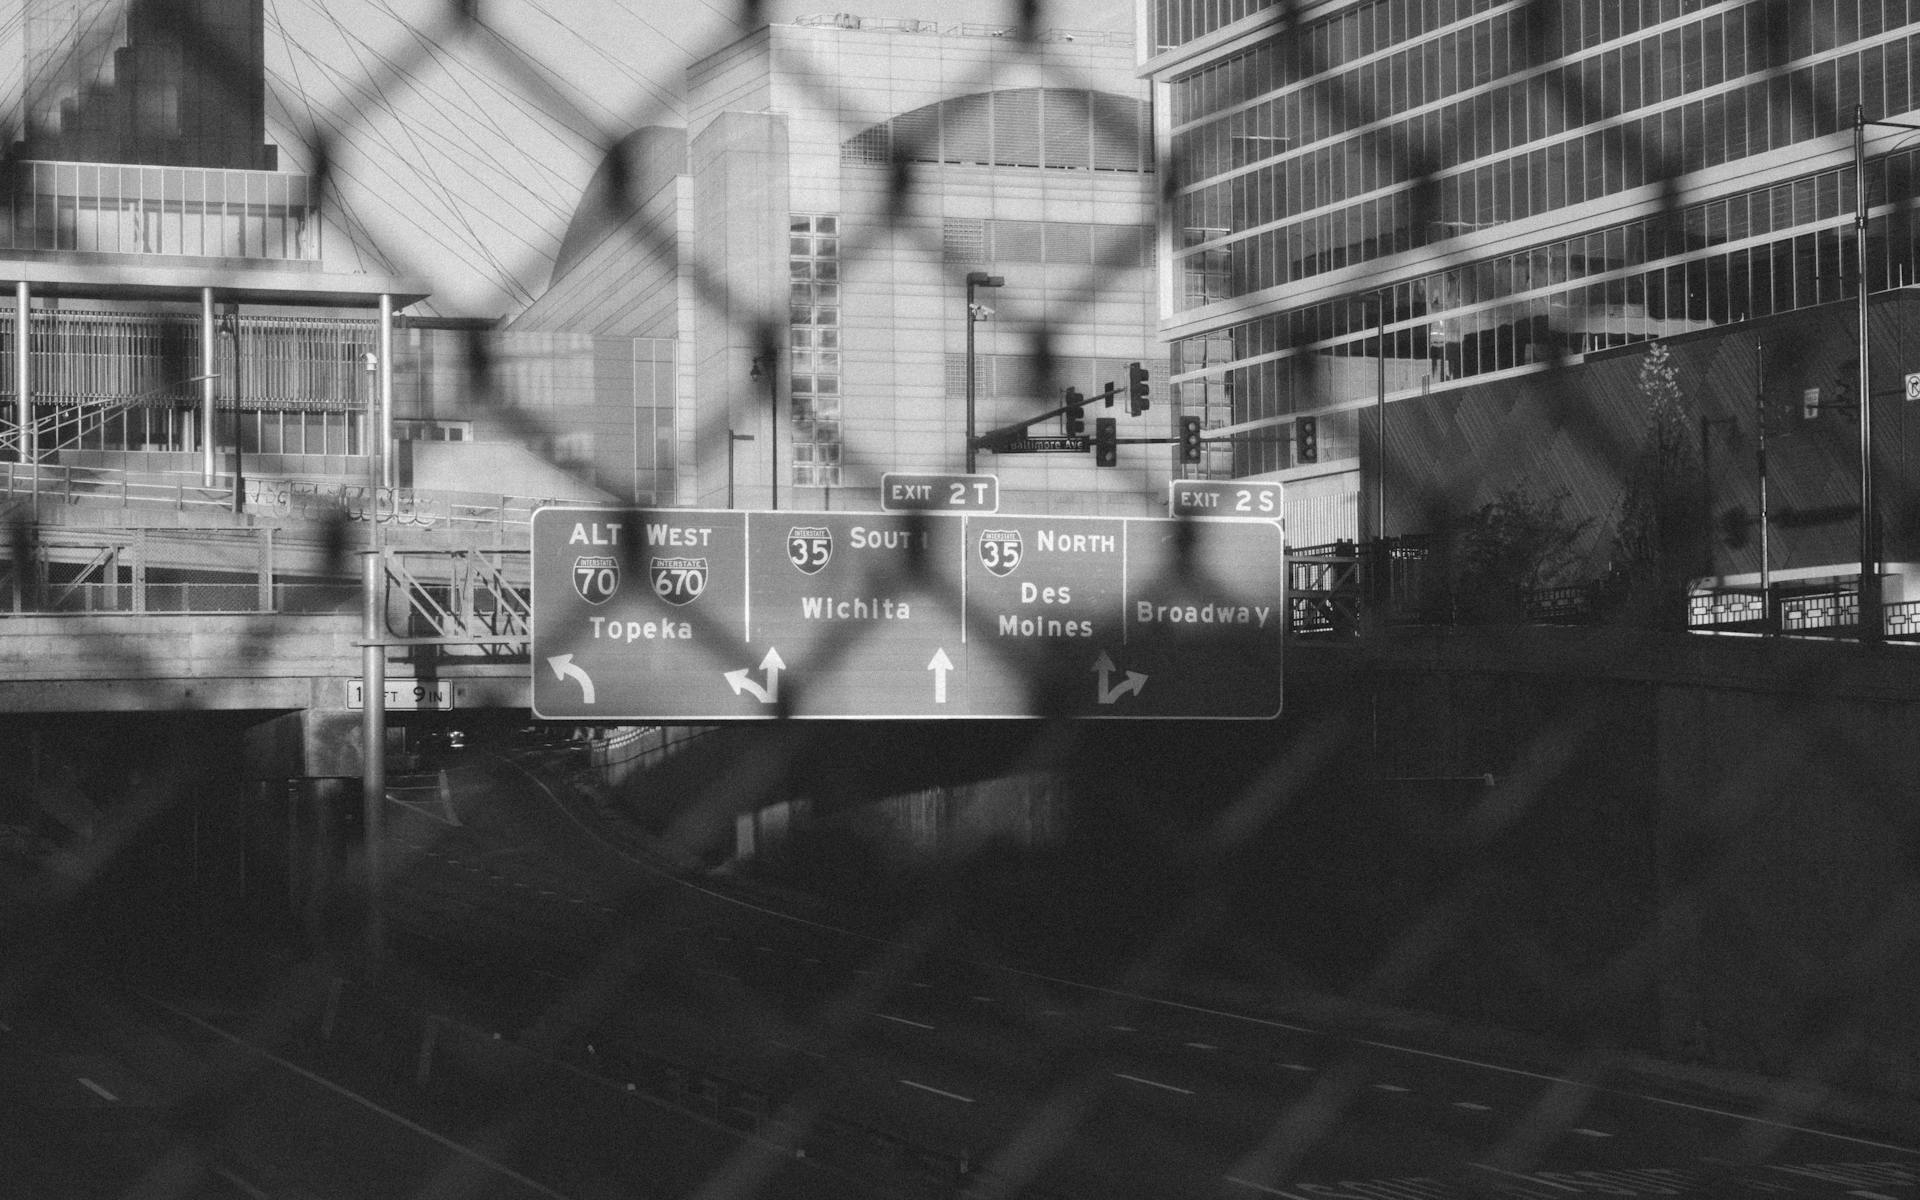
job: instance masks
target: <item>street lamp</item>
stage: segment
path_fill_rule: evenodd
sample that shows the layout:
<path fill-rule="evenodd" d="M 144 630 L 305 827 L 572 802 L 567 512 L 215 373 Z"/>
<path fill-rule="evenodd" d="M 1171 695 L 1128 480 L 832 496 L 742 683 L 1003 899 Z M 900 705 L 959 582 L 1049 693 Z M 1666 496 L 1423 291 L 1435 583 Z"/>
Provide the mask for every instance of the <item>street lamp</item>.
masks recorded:
<path fill-rule="evenodd" d="M 777 391 L 777 351 L 769 350 L 753 356 L 750 378 L 754 380 L 766 378 L 768 382 L 770 409 L 770 510 L 778 511 L 778 433 L 779 415 Z M 729 446 L 730 460 L 732 453 L 731 440 Z"/>
<path fill-rule="evenodd" d="M 975 325 L 976 321 L 992 314 L 992 310 L 975 302 L 975 288 L 998 288 L 1004 286 L 1004 277 L 974 270 L 966 275 L 966 353 L 965 470 L 971 475 L 976 469 L 976 441 L 975 432 L 976 410 Z"/>

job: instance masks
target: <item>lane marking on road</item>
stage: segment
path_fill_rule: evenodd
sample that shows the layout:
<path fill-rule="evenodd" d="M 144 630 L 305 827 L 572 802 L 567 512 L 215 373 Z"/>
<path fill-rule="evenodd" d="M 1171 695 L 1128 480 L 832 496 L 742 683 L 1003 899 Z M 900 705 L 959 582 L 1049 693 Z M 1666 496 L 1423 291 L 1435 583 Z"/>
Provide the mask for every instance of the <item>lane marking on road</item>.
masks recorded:
<path fill-rule="evenodd" d="M 995 997 L 981 995 L 974 995 L 969 998 L 973 1001 L 981 1003 L 995 1003 Z"/>
<path fill-rule="evenodd" d="M 106 1088 L 86 1077 L 77 1077 L 77 1081 L 83 1086 L 103 1099 L 112 1102 L 117 1102 L 118 1097 Z"/>
<path fill-rule="evenodd" d="M 1136 1027 L 1121 1024 L 1109 1025 L 1111 1031 L 1127 1033 L 1137 1032 Z"/>
<path fill-rule="evenodd" d="M 910 986 L 920 989 L 931 989 L 933 984 L 923 981 L 911 981 Z"/>
<path fill-rule="evenodd" d="M 208 1165 L 208 1172 L 222 1179 L 242 1192 L 252 1200 L 271 1200 L 270 1194 L 243 1179 L 228 1168 L 218 1165 Z"/>
<path fill-rule="evenodd" d="M 1121 1072 L 1112 1072 L 1116 1077 L 1144 1085 L 1153 1087 L 1184 1095 L 1194 1095 L 1191 1090 L 1125 1073 Z"/>
<path fill-rule="evenodd" d="M 929 1030 L 936 1029 L 933 1025 L 885 1013 L 878 1013 L 874 1014 L 882 1019 L 922 1029 Z"/>
<path fill-rule="evenodd" d="M 1213 1051 L 1218 1049 L 1216 1045 L 1195 1041 L 1190 1041 L 1183 1044 L 1187 1047 L 1202 1051 Z"/>
<path fill-rule="evenodd" d="M 1896 1200 L 1896 1198 L 1882 1193 L 1860 1190 L 1848 1191 L 1849 1196 L 1857 1197 L 1861 1200 Z"/>
<path fill-rule="evenodd" d="M 1310 1073 L 1315 1069 L 1308 1065 L 1293 1063 L 1283 1063 L 1281 1065 L 1285 1070 L 1304 1073 Z"/>
<path fill-rule="evenodd" d="M 1450 1062 L 1487 1071 L 1555 1083 L 1569 1083 L 1595 1093 L 1628 1097 L 1644 1102 L 1831 1140 L 1902 1153 L 1913 1153 L 1913 1147 L 1782 1122 L 1727 1109 L 1684 1102 L 1629 1089 L 1567 1080 L 1559 1076 L 1372 1039 L 1350 1038 L 1349 1044 L 1383 1049 L 1393 1053 Z M 873 945 L 898 949 L 909 948 L 902 942 L 853 930 L 829 921 L 815 920 L 748 900 L 682 876 L 652 860 L 633 853 L 604 836 L 578 817 L 545 782 L 519 764 L 503 759 L 546 796 L 560 814 L 587 836 L 619 857 L 667 883 L 737 909 L 764 915 L 797 927 L 817 929 Z M 1121 988 L 1107 987 L 1037 971 L 993 963 L 993 968 L 1012 975 L 1095 994 L 1151 1004 L 1161 1008 L 1212 1016 L 1242 1024 L 1330 1039 L 1340 1038 L 1328 1030 Z M 1308 1071 L 1312 1068 L 1289 1065 L 1286 1069 Z M 873 971 L 857 969 L 856 974 L 872 976 Z"/>
<path fill-rule="evenodd" d="M 1470 1164 L 1473 1168 L 1519 1180 L 1541 1187 L 1572 1193 L 1580 1191 L 1580 1189 L 1493 1166 L 1489 1164 L 1475 1162 Z"/>
<path fill-rule="evenodd" d="M 1590 1138 L 1598 1139 L 1609 1138 L 1614 1135 L 1607 1132 L 1584 1127 L 1576 1127 L 1570 1131 L 1574 1134 Z"/>
<path fill-rule="evenodd" d="M 142 996 L 145 1000 L 239 1049 L 271 1062 L 282 1069 L 443 1147 L 489 1169 L 530 1191 L 553 1200 L 570 1200 L 566 1196 L 471 1147 L 454 1140 L 373 1101 L 302 1066 L 243 1039 L 191 1013 L 150 996 Z"/>
<path fill-rule="evenodd" d="M 816 1059 L 824 1059 L 825 1055 L 821 1052 L 812 1049 L 773 1039 L 768 1039 L 768 1044 L 783 1049 L 806 1055 Z"/>
<path fill-rule="evenodd" d="M 1382 1041 L 1356 1038 L 1351 1043 L 1410 1056 L 1463 1065 L 1495 1073 L 1574 1087 L 1592 1093 L 1629 1097 L 1645 1103 L 1685 1110 L 1809 1136 L 1909 1154 L 1916 1152 L 1914 1147 L 1799 1125 L 1708 1105 L 1695 1104 L 1625 1088 L 1605 1086 L 1531 1070 Z"/>
<path fill-rule="evenodd" d="M 1228 1182 L 1263 1194 L 1288 1198 L 1288 1200 L 1300 1200 L 1299 1194 L 1285 1191 L 1232 1175 L 1227 1175 L 1222 1178 Z"/>
<path fill-rule="evenodd" d="M 1491 1107 L 1487 1105 L 1470 1101 L 1455 1101 L 1452 1106 L 1461 1109 L 1478 1112 L 1488 1112 L 1492 1111 Z"/>
<path fill-rule="evenodd" d="M 976 1103 L 973 1098 L 921 1083 L 903 1078 L 899 1078 L 898 1083 L 960 1102 L 969 1103 Z"/>

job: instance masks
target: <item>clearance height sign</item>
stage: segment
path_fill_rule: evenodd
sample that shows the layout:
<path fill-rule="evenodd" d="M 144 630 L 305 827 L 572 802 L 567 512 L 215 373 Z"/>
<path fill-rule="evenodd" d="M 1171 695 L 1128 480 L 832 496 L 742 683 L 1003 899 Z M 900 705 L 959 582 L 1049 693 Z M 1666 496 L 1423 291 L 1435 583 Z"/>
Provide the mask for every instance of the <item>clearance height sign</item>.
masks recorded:
<path fill-rule="evenodd" d="M 970 514 L 847 514 L 545 507 L 532 517 L 532 710 L 542 719 L 648 721 L 808 718 L 1031 717 L 1268 719 L 1281 711 L 1281 652 L 1287 616 L 1283 536 L 1278 521 L 1067 518 Z"/>

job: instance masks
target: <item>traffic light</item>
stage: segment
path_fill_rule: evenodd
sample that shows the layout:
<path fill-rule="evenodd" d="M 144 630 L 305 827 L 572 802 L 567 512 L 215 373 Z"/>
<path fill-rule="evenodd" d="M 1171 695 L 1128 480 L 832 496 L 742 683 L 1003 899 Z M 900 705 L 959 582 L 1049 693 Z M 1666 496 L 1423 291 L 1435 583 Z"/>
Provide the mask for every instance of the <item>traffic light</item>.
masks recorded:
<path fill-rule="evenodd" d="M 1317 463 L 1318 450 L 1317 443 L 1317 419 L 1313 417 L 1301 417 L 1295 421 L 1296 449 L 1296 463 Z"/>
<path fill-rule="evenodd" d="M 1117 467 L 1117 423 L 1115 418 L 1102 417 L 1095 420 L 1095 463 L 1097 467 Z"/>
<path fill-rule="evenodd" d="M 1128 410 L 1130 416 L 1136 416 L 1150 408 L 1149 381 L 1148 372 L 1141 362 L 1130 362 L 1128 366 Z"/>
<path fill-rule="evenodd" d="M 1201 419 L 1195 415 L 1183 415 L 1180 419 L 1180 433 L 1181 461 L 1188 464 L 1199 463 L 1202 458 Z"/>
<path fill-rule="evenodd" d="M 1066 436 L 1071 437 L 1085 436 L 1085 416 L 1083 404 L 1084 397 L 1078 390 L 1069 388 L 1065 393 L 1066 408 L 1064 412 L 1064 431 Z"/>

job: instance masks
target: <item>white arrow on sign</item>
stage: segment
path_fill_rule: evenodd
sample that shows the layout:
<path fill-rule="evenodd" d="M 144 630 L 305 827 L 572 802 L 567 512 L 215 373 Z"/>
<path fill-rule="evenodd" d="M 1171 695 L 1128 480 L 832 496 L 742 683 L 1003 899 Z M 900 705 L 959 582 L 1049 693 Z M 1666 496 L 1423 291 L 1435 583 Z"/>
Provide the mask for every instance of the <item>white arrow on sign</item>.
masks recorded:
<path fill-rule="evenodd" d="M 584 704 L 591 705 L 595 703 L 595 691 L 593 682 L 586 671 L 573 663 L 573 655 L 569 654 L 550 657 L 548 661 L 557 679 L 564 681 L 569 676 L 576 678 L 581 685 Z"/>
<path fill-rule="evenodd" d="M 934 684 L 934 703 L 939 704 L 947 703 L 947 673 L 953 669 L 953 664 L 942 648 L 937 648 L 935 654 L 927 665 L 927 669 L 935 673 Z"/>
<path fill-rule="evenodd" d="M 1110 678 L 1116 667 L 1104 649 L 1095 662 L 1093 669 L 1099 676 L 1099 689 L 1098 704 L 1111 705 L 1120 697 L 1128 693 L 1139 694 L 1148 678 L 1145 674 L 1129 671 L 1125 672 L 1126 677 L 1124 681 L 1116 685 L 1109 686 Z"/>
<path fill-rule="evenodd" d="M 749 678 L 749 670 L 742 669 L 726 672 L 724 676 L 736 695 L 747 692 L 764 704 L 777 704 L 779 688 L 779 671 L 786 666 L 775 648 L 770 648 L 759 667 L 766 672 L 767 682 L 764 687 Z"/>

